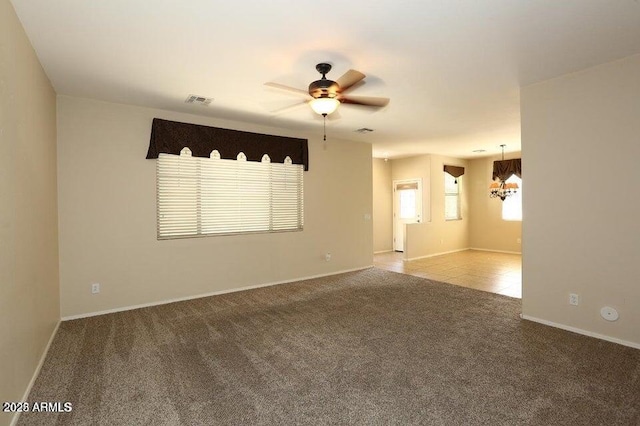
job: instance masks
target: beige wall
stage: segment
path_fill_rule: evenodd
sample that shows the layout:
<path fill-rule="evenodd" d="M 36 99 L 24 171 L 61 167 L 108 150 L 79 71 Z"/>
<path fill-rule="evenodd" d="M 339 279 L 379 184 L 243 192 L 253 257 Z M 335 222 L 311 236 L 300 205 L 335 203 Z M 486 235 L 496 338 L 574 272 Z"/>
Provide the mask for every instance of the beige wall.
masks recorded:
<path fill-rule="evenodd" d="M 411 259 L 468 248 L 469 244 L 468 233 L 469 211 L 468 193 L 465 176 L 461 181 L 461 208 L 462 220 L 446 221 L 444 217 L 444 175 L 443 164 L 468 167 L 468 161 L 434 155 L 423 155 L 413 157 L 392 160 L 392 180 L 397 180 L 421 178 L 423 187 L 423 213 L 424 219 L 422 223 L 411 224 L 407 225 L 404 258 Z"/>
<path fill-rule="evenodd" d="M 385 161 L 384 159 L 374 158 L 372 167 L 373 181 L 373 247 L 374 253 L 393 250 L 392 231 L 392 221 L 393 207 L 391 169 L 391 161 Z"/>
<path fill-rule="evenodd" d="M 58 97 L 58 140 L 59 184 L 61 308 L 64 317 L 274 282 L 368 266 L 372 264 L 372 221 L 364 217 L 372 213 L 372 169 L 370 144 L 331 140 L 323 150 L 320 126 L 317 132 L 306 135 L 284 130 L 145 108 L 64 97 Z M 305 211 L 305 230 L 300 232 L 213 237 L 158 241 L 156 237 L 156 180 L 155 161 L 145 159 L 153 117 L 248 131 L 309 138 L 310 171 L 304 173 Z M 92 282 L 99 282 L 102 288 L 99 296 L 89 293 Z M 324 256 L 329 251 L 333 260 L 326 262 Z"/>
<path fill-rule="evenodd" d="M 478 249 L 514 252 L 521 252 L 522 221 L 506 221 L 502 219 L 502 200 L 489 197 L 488 187 L 492 181 L 493 161 L 501 159 L 501 155 L 469 160 L 469 167 L 465 175 L 469 197 L 470 210 L 469 235 L 470 247 Z M 505 159 L 520 158 L 520 153 L 505 153 Z M 526 190 L 526 180 L 523 184 L 523 190 Z"/>
<path fill-rule="evenodd" d="M 58 248 L 57 231 L 56 180 L 56 113 L 55 94 L 8 0 L 0 0 L 0 148 L 0 295 L 0 401 L 21 401 L 59 318 Z M 8 424 L 11 418 L 9 413 L 0 413 L 0 424 Z"/>
<path fill-rule="evenodd" d="M 523 160 L 526 160 L 526 185 L 524 193 L 523 252 L 523 314 L 532 317 L 634 343 L 640 347 L 640 200 L 638 193 L 640 178 L 638 163 L 640 156 L 640 54 L 622 60 L 606 64 L 523 88 L 521 102 Z M 611 306 L 618 310 L 620 317 L 615 323 L 602 320 L 598 311 L 604 306 Z M 578 293 L 581 305 L 572 307 L 568 303 L 569 293 Z M 567 183 L 565 190 L 554 190 L 554 183 L 560 181 Z"/>

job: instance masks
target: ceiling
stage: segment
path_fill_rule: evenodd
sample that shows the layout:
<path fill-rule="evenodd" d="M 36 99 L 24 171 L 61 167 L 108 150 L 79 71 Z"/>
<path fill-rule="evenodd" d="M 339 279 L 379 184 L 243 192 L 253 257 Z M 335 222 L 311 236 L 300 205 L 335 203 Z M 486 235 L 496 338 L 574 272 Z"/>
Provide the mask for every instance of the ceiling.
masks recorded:
<path fill-rule="evenodd" d="M 375 156 L 395 158 L 424 152 L 466 158 L 498 153 L 503 142 L 508 152 L 520 150 L 519 87 L 640 52 L 640 3 L 636 0 L 435 0 L 423 1 L 369 0 L 365 1 L 249 0 L 239 2 L 208 0 L 112 0 L 108 1 L 50 0 L 11 0 L 45 70 L 58 94 L 160 108 L 313 132 L 322 133 L 322 118 L 304 106 L 279 113 L 272 112 L 302 100 L 300 96 L 264 86 L 269 81 L 304 89 L 319 76 L 314 65 L 327 61 L 335 66 L 328 76 L 334 80 L 351 68 L 367 74 L 366 83 L 354 90 L 353 95 L 390 97 L 390 105 L 375 112 L 357 106 L 343 105 L 327 124 L 327 137 L 372 142 Z M 208 107 L 184 104 L 189 93 L 215 98 Z M 367 135 L 353 132 L 362 126 L 375 130 Z"/>

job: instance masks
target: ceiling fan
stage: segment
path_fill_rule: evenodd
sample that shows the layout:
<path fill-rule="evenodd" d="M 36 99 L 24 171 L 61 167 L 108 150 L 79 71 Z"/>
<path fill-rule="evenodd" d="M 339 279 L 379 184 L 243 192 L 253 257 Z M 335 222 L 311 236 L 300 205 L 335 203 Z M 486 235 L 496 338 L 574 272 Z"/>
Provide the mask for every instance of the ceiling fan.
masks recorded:
<path fill-rule="evenodd" d="M 271 87 L 297 93 L 312 98 L 303 102 L 309 104 L 314 111 L 324 117 L 335 112 L 338 107 L 341 103 L 348 104 L 359 105 L 368 107 L 381 108 L 385 106 L 389 103 L 389 99 L 380 97 L 348 96 L 346 94 L 349 90 L 353 88 L 366 77 L 363 73 L 351 69 L 335 81 L 326 78 L 326 74 L 331 70 L 332 65 L 328 63 L 320 63 L 316 65 L 316 70 L 322 75 L 321 79 L 312 82 L 309 86 L 307 91 L 272 82 L 265 83 L 265 85 Z"/>

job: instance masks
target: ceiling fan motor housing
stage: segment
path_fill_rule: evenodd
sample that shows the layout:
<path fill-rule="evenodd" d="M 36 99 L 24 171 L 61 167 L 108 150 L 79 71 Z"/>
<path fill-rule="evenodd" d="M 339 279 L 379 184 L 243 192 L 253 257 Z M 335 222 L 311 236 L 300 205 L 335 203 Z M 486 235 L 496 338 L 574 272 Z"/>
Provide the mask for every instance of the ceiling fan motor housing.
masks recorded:
<path fill-rule="evenodd" d="M 339 85 L 334 81 L 323 78 L 323 79 L 312 82 L 309 86 L 308 90 L 310 95 L 314 98 L 332 98 L 336 97 L 338 93 Z"/>
<path fill-rule="evenodd" d="M 320 63 L 316 65 L 316 70 L 322 75 L 322 79 L 314 81 L 309 85 L 308 92 L 314 98 L 333 98 L 337 96 L 339 88 L 339 85 L 334 81 L 327 79 L 326 75 L 332 68 L 331 64 L 325 63 Z"/>

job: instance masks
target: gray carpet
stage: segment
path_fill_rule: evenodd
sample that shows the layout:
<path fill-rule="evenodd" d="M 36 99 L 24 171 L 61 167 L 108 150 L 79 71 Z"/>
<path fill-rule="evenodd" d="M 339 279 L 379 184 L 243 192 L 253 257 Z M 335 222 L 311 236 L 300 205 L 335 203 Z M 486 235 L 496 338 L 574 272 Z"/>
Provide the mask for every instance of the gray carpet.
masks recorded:
<path fill-rule="evenodd" d="M 72 413 L 28 413 L 21 416 L 20 425 L 172 425 L 327 424 L 408 425 L 640 425 L 640 351 L 518 319 L 520 300 L 371 268 L 363 271 L 62 323 L 29 400 L 73 402 Z"/>

